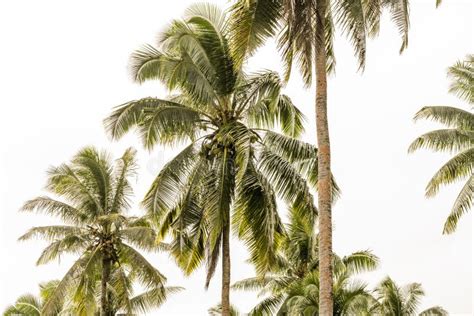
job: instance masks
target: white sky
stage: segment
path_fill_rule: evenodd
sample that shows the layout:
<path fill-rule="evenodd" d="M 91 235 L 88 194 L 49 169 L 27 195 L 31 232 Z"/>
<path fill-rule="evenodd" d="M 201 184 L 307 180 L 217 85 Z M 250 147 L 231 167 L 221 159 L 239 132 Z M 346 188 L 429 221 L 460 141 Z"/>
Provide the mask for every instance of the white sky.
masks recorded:
<path fill-rule="evenodd" d="M 388 274 L 400 283 L 421 282 L 426 292 L 423 307 L 441 305 L 455 315 L 472 315 L 472 214 L 464 216 L 455 235 L 441 236 L 442 225 L 456 196 L 459 185 L 442 190 L 438 197 L 428 200 L 424 199 L 424 186 L 449 155 L 421 151 L 412 155 L 407 155 L 407 147 L 416 136 L 437 126 L 429 123 L 413 123 L 412 117 L 423 105 L 451 105 L 468 109 L 467 105 L 447 93 L 448 82 L 444 70 L 455 61 L 474 51 L 474 4 L 469 0 L 446 1 L 435 11 L 434 0 L 418 0 L 411 3 L 411 27 L 409 48 L 402 56 L 398 56 L 399 38 L 391 23 L 383 24 L 380 38 L 369 43 L 367 68 L 364 74 L 356 73 L 357 66 L 348 42 L 338 37 L 336 44 L 338 62 L 337 73 L 329 82 L 329 109 L 334 173 L 344 193 L 334 210 L 334 249 L 340 255 L 363 249 L 370 249 L 381 258 L 381 268 L 364 276 L 372 285 Z M 118 157 L 128 145 L 138 148 L 141 169 L 136 188 L 136 200 L 141 199 L 159 167 L 176 152 L 157 147 L 152 153 L 144 152 L 134 135 L 129 135 L 119 142 L 110 144 L 103 133 L 102 120 L 113 106 L 141 97 L 166 95 L 156 81 L 139 86 L 131 82 L 127 69 L 128 55 L 143 43 L 153 43 L 156 35 L 171 18 L 177 18 L 192 1 L 56 1 L 1 1 L 0 6 L 0 99 L 2 112 L 0 125 L 1 149 L 0 178 L 0 246 L 4 255 L 0 261 L 0 310 L 24 292 L 36 292 L 38 282 L 61 277 L 71 262 L 71 258 L 64 258 L 61 263 L 35 267 L 35 261 L 46 244 L 42 241 L 21 243 L 15 240 L 30 227 L 60 222 L 44 217 L 17 213 L 23 201 L 42 194 L 47 167 L 65 162 L 82 147 L 89 144 L 108 148 Z M 202 269 L 186 280 L 166 255 L 151 254 L 147 257 L 168 277 L 169 284 L 186 286 L 186 291 L 173 297 L 157 313 L 161 315 L 206 315 L 207 309 L 219 301 L 220 278 L 218 272 L 209 290 L 204 292 L 204 275 Z M 285 91 L 308 117 L 306 141 L 314 142 L 313 91 L 302 90 L 300 80 L 295 76 Z M 232 281 L 253 275 L 252 267 L 242 263 L 247 256 L 242 245 L 234 241 L 232 249 Z M 271 42 L 250 62 L 252 71 L 262 68 L 281 69 L 279 56 Z M 255 293 L 232 293 L 232 301 L 243 311 L 249 310 L 257 301 Z M 226 7 L 227 0 L 215 1 Z"/>

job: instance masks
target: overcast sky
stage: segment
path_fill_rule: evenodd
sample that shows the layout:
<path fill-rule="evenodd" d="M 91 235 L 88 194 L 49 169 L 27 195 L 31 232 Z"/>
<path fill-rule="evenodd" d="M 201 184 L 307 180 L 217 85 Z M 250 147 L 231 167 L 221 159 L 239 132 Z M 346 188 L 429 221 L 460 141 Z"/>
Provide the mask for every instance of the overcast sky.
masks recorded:
<path fill-rule="evenodd" d="M 474 50 L 474 6 L 471 0 L 445 1 L 439 9 L 435 9 L 435 0 L 419 0 L 411 2 L 411 27 L 409 48 L 402 56 L 398 56 L 400 41 L 395 29 L 386 18 L 379 38 L 368 44 L 368 60 L 365 74 L 356 73 L 357 65 L 348 42 L 339 36 L 336 42 L 337 74 L 329 80 L 329 111 L 334 173 L 343 193 L 334 210 L 334 250 L 342 256 L 358 250 L 370 249 L 382 259 L 380 269 L 362 276 L 373 286 L 387 274 L 401 284 L 420 281 L 426 292 L 422 307 L 441 305 L 454 315 L 472 315 L 472 213 L 463 218 L 456 233 L 449 236 L 441 236 L 442 226 L 459 189 L 459 184 L 442 190 L 437 197 L 429 200 L 424 198 L 424 186 L 449 155 L 424 151 L 409 155 L 406 148 L 416 136 L 438 126 L 434 124 L 412 121 L 413 115 L 424 105 L 449 105 L 470 109 L 465 103 L 448 94 L 447 67 Z M 135 186 L 137 202 L 141 199 L 159 169 L 177 151 L 161 148 L 146 153 L 133 135 L 129 135 L 119 142 L 111 143 L 104 134 L 102 120 L 114 106 L 136 98 L 167 95 L 158 82 L 139 85 L 132 83 L 127 68 L 129 54 L 144 43 L 154 43 L 157 33 L 173 18 L 177 18 L 192 1 L 46 1 L 1 1 L 0 6 L 0 106 L 2 110 L 0 127 L 1 147 L 0 180 L 0 233 L 2 256 L 0 263 L 0 311 L 24 292 L 36 292 L 39 282 L 61 277 L 74 259 L 67 257 L 57 263 L 36 267 L 35 262 L 46 243 L 41 241 L 17 242 L 17 238 L 30 227 L 60 222 L 49 218 L 16 212 L 25 200 L 44 194 L 45 172 L 49 166 L 65 162 L 83 146 L 92 145 L 109 149 L 117 158 L 129 145 L 139 149 L 140 174 Z M 220 278 L 218 272 L 209 290 L 205 291 L 203 269 L 186 279 L 165 255 L 152 254 L 147 256 L 168 278 L 169 284 L 186 286 L 186 291 L 170 299 L 157 313 L 164 315 L 206 315 L 207 309 L 219 301 Z M 295 75 L 285 91 L 308 117 L 306 141 L 315 142 L 313 91 L 303 89 L 299 78 Z M 243 246 L 233 240 L 232 251 L 232 281 L 254 275 L 252 267 L 243 262 L 247 255 Z M 266 68 L 281 70 L 280 60 L 273 44 L 269 43 L 248 64 L 250 70 Z M 257 301 L 255 293 L 232 293 L 232 302 L 243 311 L 248 311 Z M 215 1 L 225 8 L 229 1 Z"/>

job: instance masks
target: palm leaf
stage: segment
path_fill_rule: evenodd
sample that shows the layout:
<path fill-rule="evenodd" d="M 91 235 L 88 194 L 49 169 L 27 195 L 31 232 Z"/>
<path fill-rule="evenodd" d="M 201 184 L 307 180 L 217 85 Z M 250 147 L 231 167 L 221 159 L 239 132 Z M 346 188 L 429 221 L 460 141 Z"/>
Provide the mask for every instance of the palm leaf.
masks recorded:
<path fill-rule="evenodd" d="M 162 286 L 166 279 L 157 269 L 153 267 L 145 257 L 132 247 L 122 243 L 118 251 L 119 261 L 120 259 L 121 264 L 126 265 L 130 271 L 144 287 L 148 289 Z"/>
<path fill-rule="evenodd" d="M 259 159 L 259 168 L 273 186 L 275 191 L 289 204 L 303 212 L 310 212 L 317 213 L 312 194 L 310 192 L 306 180 L 303 179 L 291 164 L 278 155 L 273 153 L 268 150 L 264 149 Z"/>
<path fill-rule="evenodd" d="M 172 209 L 176 202 L 180 190 L 185 186 L 187 177 L 190 173 L 194 164 L 194 158 L 197 153 L 194 142 L 183 150 L 172 160 L 165 165 L 155 179 L 151 187 L 147 193 L 142 203 L 146 210 L 155 217 L 155 219 L 159 224 L 163 220 L 168 211 Z"/>
<path fill-rule="evenodd" d="M 151 309 L 156 308 L 160 306 L 165 302 L 169 295 L 170 295 L 181 291 L 185 289 L 181 287 L 159 287 L 147 291 L 136 296 L 130 299 L 130 303 L 132 310 L 138 313 L 147 313 Z"/>
<path fill-rule="evenodd" d="M 18 239 L 21 241 L 25 241 L 34 238 L 39 238 L 43 239 L 47 241 L 52 241 L 69 236 L 74 235 L 76 236 L 81 234 L 85 236 L 85 232 L 83 229 L 73 226 L 64 226 L 56 225 L 53 226 L 34 227 L 30 229 L 23 235 Z"/>
<path fill-rule="evenodd" d="M 366 51 L 366 40 L 367 36 L 366 31 L 366 23 L 364 13 L 363 3 L 362 0 L 336 0 L 334 6 L 337 22 L 343 31 L 349 38 L 355 50 L 359 64 L 359 69 L 364 70 Z"/>
<path fill-rule="evenodd" d="M 444 225 L 443 234 L 449 234 L 455 231 L 458 222 L 461 216 L 468 212 L 472 208 L 474 196 L 474 177 L 472 174 L 463 187 L 458 195 L 452 208 L 451 212 L 446 221 Z"/>
<path fill-rule="evenodd" d="M 379 263 L 379 258 L 369 251 L 358 251 L 360 252 L 355 252 L 341 259 L 350 274 L 365 272 L 374 270 L 378 267 Z"/>
<path fill-rule="evenodd" d="M 449 91 L 464 100 L 471 104 L 474 104 L 474 55 L 472 54 L 466 56 L 465 60 L 459 61 L 454 65 L 449 68 L 448 74 L 452 79 Z M 440 1 L 438 0 L 437 4 L 438 6 Z"/>
<path fill-rule="evenodd" d="M 20 296 L 17 300 L 14 305 L 7 307 L 3 314 L 5 316 L 41 316 L 41 303 L 38 298 L 33 295 L 29 294 L 24 295 Z"/>
<path fill-rule="evenodd" d="M 440 186 L 450 184 L 456 181 L 466 177 L 472 175 L 474 167 L 474 148 L 472 148 L 467 150 L 460 153 L 451 159 L 440 168 L 435 174 L 429 182 L 426 188 L 426 196 L 429 197 L 436 195 L 439 190 Z"/>
<path fill-rule="evenodd" d="M 455 152 L 471 148 L 474 146 L 474 133 L 472 132 L 464 131 L 456 129 L 441 129 L 432 131 L 422 135 L 413 141 L 408 150 L 409 152 L 413 152 L 421 148 L 431 149 L 435 151 L 440 151 Z"/>
<path fill-rule="evenodd" d="M 272 188 L 267 179 L 260 173 L 256 169 L 254 163 L 249 163 L 246 172 L 238 186 L 237 195 L 234 210 L 234 225 L 240 238 L 244 240 L 251 254 L 251 260 L 259 274 L 269 271 L 275 263 L 275 255 L 285 231 L 277 210 L 276 199 Z"/>
<path fill-rule="evenodd" d="M 458 108 L 446 106 L 430 106 L 426 107 L 423 107 L 420 111 L 415 114 L 414 120 L 416 121 L 420 119 L 427 119 L 442 123 L 448 127 L 453 128 L 457 128 L 465 130 L 474 130 L 474 115 L 471 113 Z"/>
<path fill-rule="evenodd" d="M 116 139 L 121 137 L 133 127 L 137 128 L 143 143 L 146 148 L 151 149 L 156 143 L 167 144 L 173 144 L 186 139 L 190 139 L 194 138 L 196 131 L 196 124 L 201 121 L 199 112 L 184 105 L 170 101 L 153 98 L 145 98 L 140 100 L 131 101 L 117 107 L 114 111 L 105 121 L 106 128 L 111 136 Z"/>
<path fill-rule="evenodd" d="M 56 315 L 61 309 L 63 305 L 67 291 L 74 283 L 77 277 L 83 270 L 85 265 L 89 262 L 93 262 L 95 258 L 99 256 L 98 248 L 91 253 L 86 253 L 77 260 L 66 273 L 56 287 L 54 291 L 44 305 L 42 311 L 42 315 L 48 316 L 51 315 Z"/>
<path fill-rule="evenodd" d="M 280 1 L 276 0 L 238 0 L 231 8 L 230 25 L 230 29 L 229 33 L 232 34 L 230 39 L 232 50 L 232 55 L 237 67 L 240 69 L 246 58 L 252 55 L 269 37 L 273 36 L 276 32 L 280 15 Z"/>
<path fill-rule="evenodd" d="M 389 7 L 391 14 L 391 18 L 398 30 L 402 38 L 402 44 L 400 50 L 400 54 L 407 48 L 408 44 L 408 32 L 410 24 L 409 17 L 409 5 L 408 0 L 394 0 L 392 1 L 384 1 L 385 6 Z"/>

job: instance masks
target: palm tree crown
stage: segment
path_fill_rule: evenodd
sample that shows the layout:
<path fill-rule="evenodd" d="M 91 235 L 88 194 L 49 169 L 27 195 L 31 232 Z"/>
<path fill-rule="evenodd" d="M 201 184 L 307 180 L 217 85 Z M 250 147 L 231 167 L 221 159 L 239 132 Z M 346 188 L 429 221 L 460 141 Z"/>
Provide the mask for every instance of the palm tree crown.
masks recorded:
<path fill-rule="evenodd" d="M 282 250 L 279 254 L 278 265 L 272 272 L 264 277 L 253 277 L 236 282 L 232 287 L 237 290 L 259 290 L 261 296 L 267 296 L 251 310 L 250 315 L 319 315 L 319 270 L 317 237 L 314 233 L 314 223 L 317 219 L 305 213 L 291 211 L 290 215 L 291 219 L 287 229 L 288 233 L 283 242 Z M 334 315 L 350 315 L 352 311 L 357 313 L 356 306 L 362 300 L 372 298 L 364 283 L 353 279 L 357 273 L 374 270 L 378 265 L 378 258 L 369 251 L 359 251 L 342 258 L 336 255 L 333 256 L 334 264 L 334 286 L 333 290 L 334 296 Z"/>
<path fill-rule="evenodd" d="M 129 314 L 138 311 L 144 311 L 161 303 L 169 292 L 174 292 L 180 288 L 166 289 L 163 284 L 167 280 L 158 270 L 151 265 L 135 247 L 145 250 L 153 250 L 159 247 L 155 242 L 156 234 L 145 218 L 127 217 L 126 213 L 131 205 L 130 197 L 132 193 L 130 178 L 136 171 L 135 154 L 134 149 L 129 149 L 113 165 L 107 153 L 88 147 L 78 152 L 70 163 L 51 168 L 48 173 L 48 183 L 46 189 L 63 200 L 55 199 L 45 195 L 26 202 L 22 211 L 36 211 L 60 218 L 66 225 L 35 227 L 19 238 L 23 240 L 38 237 L 51 242 L 42 253 L 36 264 L 45 264 L 65 254 L 72 254 L 80 256 L 50 294 L 41 311 L 42 315 L 55 315 L 67 305 L 69 311 L 76 315 L 92 315 L 101 309 L 101 315 L 114 315 L 116 311 L 122 310 Z M 136 281 L 146 288 L 146 292 L 134 297 L 132 285 Z M 95 296 L 101 296 L 98 304 Z"/>
<path fill-rule="evenodd" d="M 387 277 L 378 286 L 375 292 L 375 296 L 377 300 L 373 308 L 373 312 L 376 314 L 380 314 L 390 316 L 407 316 L 416 315 L 422 298 L 425 294 L 420 284 L 418 283 L 411 283 L 403 287 L 399 287 L 391 278 Z M 442 307 L 436 306 L 425 310 L 418 314 L 421 316 L 436 315 L 443 316 L 448 314 Z"/>
<path fill-rule="evenodd" d="M 448 128 L 432 131 L 420 136 L 412 142 L 409 148 L 409 153 L 424 147 L 436 151 L 455 153 L 456 155 L 443 165 L 434 175 L 426 187 L 426 197 L 432 197 L 437 194 L 441 186 L 450 184 L 458 180 L 467 179 L 452 207 L 444 226 L 443 233 L 449 234 L 454 232 L 462 215 L 469 211 L 472 207 L 474 196 L 474 114 L 468 111 L 448 106 L 429 106 L 421 109 L 415 116 L 415 120 L 424 119 L 429 119 L 443 124 Z M 464 60 L 449 68 L 448 74 L 453 80 L 449 91 L 468 101 L 472 108 L 474 104 L 474 55 L 470 55 Z"/>
<path fill-rule="evenodd" d="M 159 48 L 148 46 L 132 55 L 133 76 L 137 82 L 158 79 L 176 93 L 166 99 L 148 98 L 129 102 L 118 107 L 104 122 L 112 138 L 119 138 L 133 127 L 137 128 L 145 147 L 150 148 L 158 144 L 167 145 L 181 143 L 188 144 L 173 160 L 166 164 L 156 178 L 143 203 L 160 228 L 162 237 L 170 232 L 174 235 L 172 250 L 180 265 L 188 274 L 202 263 L 207 262 L 207 285 L 213 274 L 222 248 L 224 281 L 230 277 L 229 251 L 229 231 L 231 223 L 238 236 L 244 240 L 259 271 L 268 270 L 273 263 L 276 250 L 285 231 L 277 212 L 275 191 L 290 204 L 311 205 L 315 208 L 305 180 L 284 156 L 277 153 L 277 149 L 291 155 L 293 160 L 300 160 L 302 169 L 315 166 L 314 147 L 309 148 L 292 139 L 303 131 L 303 116 L 287 96 L 281 93 L 282 83 L 277 73 L 267 70 L 247 75 L 236 62 L 228 40 L 229 28 L 227 16 L 214 6 L 201 4 L 189 7 L 183 20 L 174 21 L 159 37 Z M 267 130 L 278 125 L 286 136 Z M 230 303 L 222 302 L 224 315 L 229 313 Z M 228 292 L 228 284 L 223 284 L 223 290 Z M 314 176 L 314 170 L 307 171 Z"/>
<path fill-rule="evenodd" d="M 46 282 L 39 285 L 40 290 L 39 297 L 32 294 L 26 294 L 22 295 L 18 298 L 14 304 L 7 307 L 3 314 L 5 316 L 41 316 L 41 312 L 45 303 L 49 298 L 52 292 L 56 287 L 60 281 L 53 280 L 53 281 Z"/>
<path fill-rule="evenodd" d="M 235 48 L 236 60 L 242 62 L 249 56 L 270 37 L 278 35 L 278 46 L 285 62 L 286 76 L 288 80 L 295 61 L 303 76 L 304 82 L 308 85 L 312 83 L 315 51 L 319 45 L 325 48 L 327 56 L 327 69 L 329 73 L 335 70 L 335 56 L 333 46 L 334 37 L 337 26 L 348 37 L 354 48 L 360 69 L 364 69 L 366 56 L 366 42 L 368 37 L 375 37 L 379 34 L 382 11 L 388 10 L 394 23 L 401 35 L 402 39 L 401 52 L 408 46 L 409 13 L 409 4 L 407 0 L 373 0 L 365 1 L 329 0 L 325 3 L 324 24 L 321 24 L 320 13 L 316 0 L 238 0 L 232 8 L 232 44 Z M 324 31 L 324 37 L 320 36 L 320 31 Z"/>

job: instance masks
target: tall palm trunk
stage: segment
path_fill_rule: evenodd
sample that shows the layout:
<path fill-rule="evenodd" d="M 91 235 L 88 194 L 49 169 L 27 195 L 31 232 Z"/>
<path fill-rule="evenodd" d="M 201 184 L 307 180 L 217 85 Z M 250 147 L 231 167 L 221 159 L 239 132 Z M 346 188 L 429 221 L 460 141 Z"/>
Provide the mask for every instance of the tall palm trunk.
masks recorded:
<path fill-rule="evenodd" d="M 102 266 L 101 289 L 101 316 L 113 316 L 112 313 L 109 298 L 107 287 L 107 283 L 108 284 L 110 279 L 111 265 L 111 260 L 106 255 L 102 260 Z"/>
<path fill-rule="evenodd" d="M 231 273 L 230 260 L 230 231 L 229 222 L 228 220 L 223 228 L 222 251 L 222 291 L 221 296 L 222 316 L 230 316 L 230 277 Z"/>
<path fill-rule="evenodd" d="M 325 37 L 325 31 L 327 0 L 317 0 L 316 40 L 315 51 L 316 58 L 315 62 L 316 74 L 316 118 L 318 153 L 318 195 L 319 217 L 319 271 L 320 275 L 319 310 L 319 315 L 329 316 L 333 316 L 332 277 L 332 234 L 331 203 L 332 199 L 331 192 L 331 187 L 330 144 L 327 109 L 327 79 Z"/>

